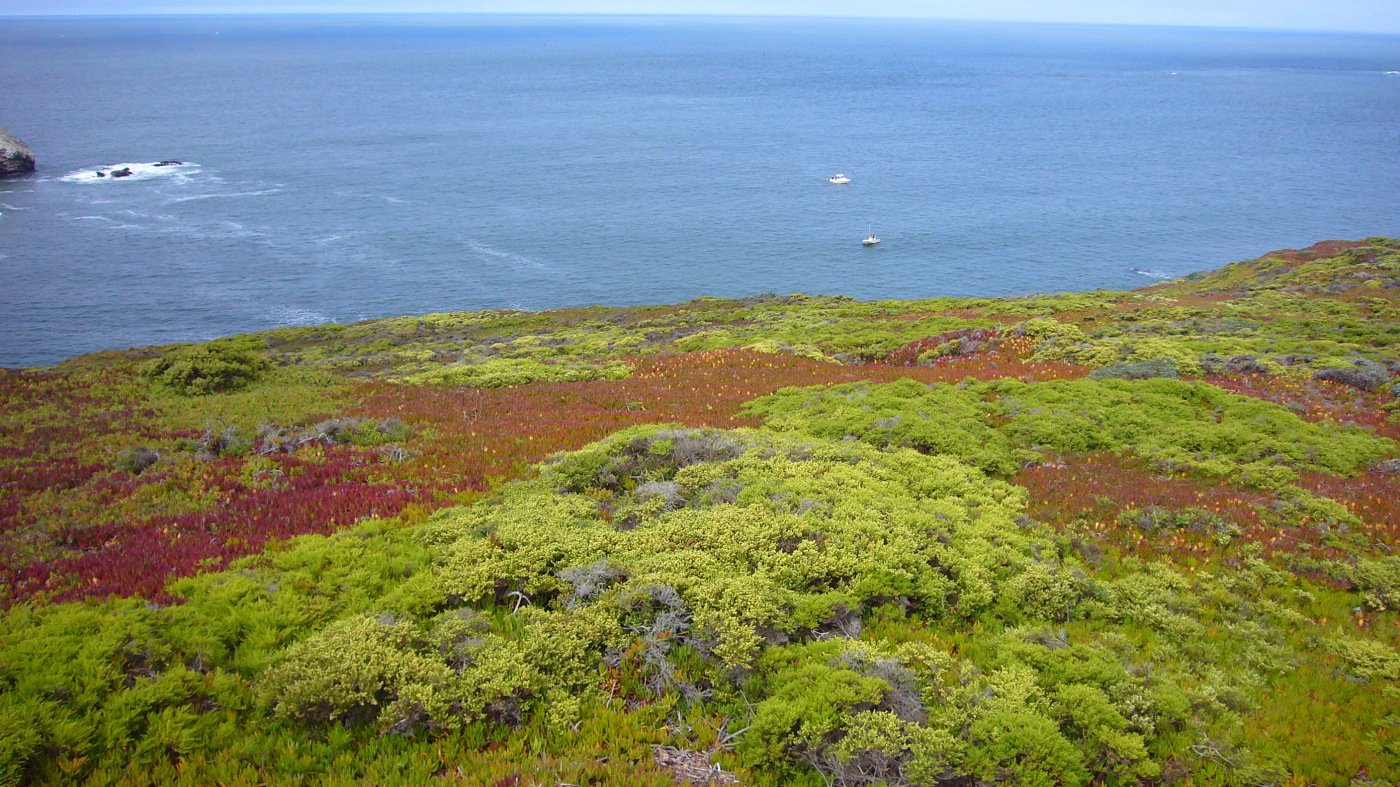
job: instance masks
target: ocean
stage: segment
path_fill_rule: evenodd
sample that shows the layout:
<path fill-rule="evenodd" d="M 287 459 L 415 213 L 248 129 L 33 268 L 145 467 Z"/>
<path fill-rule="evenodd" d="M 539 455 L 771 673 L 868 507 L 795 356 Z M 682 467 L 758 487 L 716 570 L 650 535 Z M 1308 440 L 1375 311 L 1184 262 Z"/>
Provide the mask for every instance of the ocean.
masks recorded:
<path fill-rule="evenodd" d="M 1400 231 L 1400 37 L 1169 28 L 818 19 L 469 16 L 0 17 L 0 122 L 37 152 L 39 173 L 0 181 L 0 366 L 47 365 L 89 351 L 198 340 L 275 327 L 444 311 L 670 303 L 697 297 L 820 292 L 872 299 L 1129 288 L 1286 247 Z M 127 166 L 130 178 L 96 177 Z M 870 231 L 884 242 L 861 246 Z"/>

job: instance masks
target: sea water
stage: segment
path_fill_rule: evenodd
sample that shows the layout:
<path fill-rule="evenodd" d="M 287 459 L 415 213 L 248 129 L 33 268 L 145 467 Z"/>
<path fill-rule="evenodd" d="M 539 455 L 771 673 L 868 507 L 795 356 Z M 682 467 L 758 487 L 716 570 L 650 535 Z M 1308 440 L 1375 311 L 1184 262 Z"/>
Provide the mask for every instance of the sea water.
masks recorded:
<path fill-rule="evenodd" d="M 1400 37 L 1154 28 L 838 20 L 465 16 L 0 18 L 0 122 L 37 151 L 39 173 L 0 181 L 0 366 L 49 364 L 80 352 L 204 339 L 267 328 L 439 311 L 677 302 L 702 295 L 829 293 L 872 299 L 1132 287 L 1319 239 L 1400 233 Z M 872 230 L 885 241 L 867 249 L 860 242 Z"/>

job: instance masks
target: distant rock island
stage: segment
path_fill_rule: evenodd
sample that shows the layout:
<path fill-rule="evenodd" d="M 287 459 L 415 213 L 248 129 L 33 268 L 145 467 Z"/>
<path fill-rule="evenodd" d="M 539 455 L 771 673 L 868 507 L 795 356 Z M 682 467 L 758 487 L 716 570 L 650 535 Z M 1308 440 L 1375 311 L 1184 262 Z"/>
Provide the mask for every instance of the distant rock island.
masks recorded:
<path fill-rule="evenodd" d="M 35 170 L 34 154 L 28 146 L 8 133 L 4 127 L 0 125 L 0 177 L 31 172 Z"/>

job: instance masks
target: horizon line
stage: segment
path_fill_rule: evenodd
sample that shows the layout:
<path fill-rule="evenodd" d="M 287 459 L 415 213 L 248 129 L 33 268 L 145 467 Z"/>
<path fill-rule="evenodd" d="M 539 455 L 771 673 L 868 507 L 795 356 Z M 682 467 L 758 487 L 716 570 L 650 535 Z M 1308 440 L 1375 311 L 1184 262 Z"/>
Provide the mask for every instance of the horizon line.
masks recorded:
<path fill-rule="evenodd" d="M 1239 32 L 1348 34 L 1383 37 L 1400 37 L 1400 30 L 1391 31 L 1363 30 L 1351 28 L 1259 27 L 1250 26 L 1152 22 L 1078 21 L 1032 20 L 903 15 L 771 13 L 758 14 L 694 12 L 610 12 L 520 11 L 363 11 L 332 10 L 322 11 L 294 10 L 226 11 L 216 10 L 182 11 L 165 10 L 148 12 L 0 12 L 0 19 L 150 18 L 215 17 L 395 17 L 418 16 L 621 18 L 773 19 L 903 21 L 986 24 L 1031 25 L 1071 27 L 1112 27 L 1234 31 Z"/>

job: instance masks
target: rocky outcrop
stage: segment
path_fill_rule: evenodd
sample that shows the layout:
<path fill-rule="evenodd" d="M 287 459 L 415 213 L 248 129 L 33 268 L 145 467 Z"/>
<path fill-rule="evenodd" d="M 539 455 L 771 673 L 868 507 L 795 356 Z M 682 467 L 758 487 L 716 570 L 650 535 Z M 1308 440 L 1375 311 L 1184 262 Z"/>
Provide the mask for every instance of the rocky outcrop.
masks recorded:
<path fill-rule="evenodd" d="M 35 162 L 32 150 L 22 142 L 10 135 L 4 127 L 0 125 L 0 177 L 31 172 L 35 170 Z"/>

